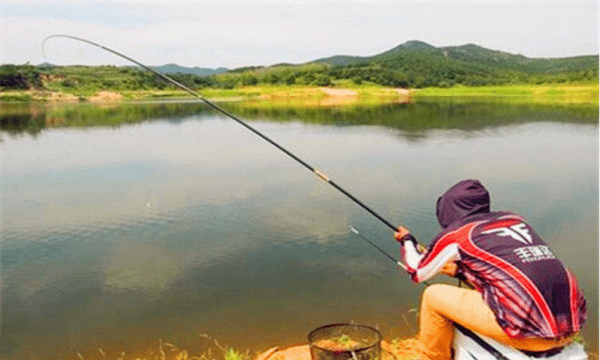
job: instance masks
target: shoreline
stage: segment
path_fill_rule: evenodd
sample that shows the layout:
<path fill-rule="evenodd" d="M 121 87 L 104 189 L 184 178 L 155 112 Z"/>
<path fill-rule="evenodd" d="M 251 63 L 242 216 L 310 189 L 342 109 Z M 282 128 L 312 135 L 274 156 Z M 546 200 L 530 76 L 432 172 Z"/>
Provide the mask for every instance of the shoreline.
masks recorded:
<path fill-rule="evenodd" d="M 208 100 L 214 102 L 248 101 L 269 102 L 285 101 L 304 102 L 319 101 L 324 106 L 344 105 L 357 103 L 366 98 L 379 100 L 383 103 L 392 102 L 410 102 L 412 91 L 405 89 L 401 89 L 377 87 L 369 87 L 353 89 L 348 88 L 304 87 L 293 87 L 248 87 L 229 90 L 211 89 L 198 91 L 199 95 Z M 182 100 L 197 99 L 183 90 L 139 90 L 125 91 L 103 90 L 97 92 L 90 96 L 78 96 L 68 93 L 45 90 L 29 90 L 20 90 L 0 91 L 0 104 L 7 103 L 19 103 L 36 102 L 53 104 L 58 103 L 73 103 L 112 104 L 135 101 L 144 101 L 178 99 Z"/>
<path fill-rule="evenodd" d="M 279 114 L 290 113 L 306 115 L 313 122 L 334 124 L 338 119 L 317 111 L 334 110 L 350 115 L 360 111 L 377 111 L 383 107 L 398 106 L 407 108 L 400 116 L 405 128 L 417 129 L 433 124 L 443 125 L 447 119 L 431 113 L 430 109 L 460 107 L 467 109 L 472 105 L 487 107 L 492 106 L 502 113 L 520 110 L 569 112 L 585 123 L 597 123 L 598 111 L 598 84 L 564 84 L 559 86 L 511 86 L 471 88 L 465 87 L 413 89 L 386 88 L 373 86 L 345 87 L 299 87 L 289 86 L 249 87 L 227 90 L 208 89 L 200 93 L 201 100 L 183 91 L 163 90 L 123 92 L 100 91 L 87 98 L 47 91 L 0 92 L 0 116 L 3 120 L 3 129 L 16 132 L 25 131 L 38 131 L 46 127 L 118 126 L 124 124 L 139 123 L 147 118 L 147 113 L 139 109 L 148 105 L 161 114 L 188 114 L 206 109 L 203 99 L 251 118 L 259 117 L 263 114 Z M 379 115 L 359 120 L 345 116 L 343 121 L 359 124 L 395 125 L 379 121 Z M 466 113 L 458 118 L 455 113 L 453 123 L 460 128 L 466 120 Z M 415 111 L 422 111 L 418 120 L 407 115 Z M 426 112 L 429 117 L 426 123 L 422 119 Z M 81 115 L 74 116 L 74 109 Z M 471 123 L 478 122 L 470 118 Z"/>
<path fill-rule="evenodd" d="M 200 336 L 207 338 L 212 344 L 206 352 L 198 353 L 179 347 L 175 344 L 159 339 L 155 345 L 143 352 L 131 352 L 99 347 L 91 347 L 74 351 L 70 354 L 69 358 L 81 360 L 96 359 L 100 354 L 103 359 L 114 360 L 190 360 L 195 359 L 206 360 L 311 360 L 310 343 L 278 344 L 265 350 L 241 351 L 219 344 L 216 340 L 206 336 Z M 416 337 L 401 339 L 394 339 L 390 341 L 384 339 L 380 342 L 381 352 L 381 360 L 409 360 L 418 357 Z"/>
<path fill-rule="evenodd" d="M 599 106 L 599 85 L 595 83 L 589 84 L 519 85 L 511 85 L 472 87 L 460 86 L 441 88 L 410 89 L 373 86 L 320 87 L 304 86 L 252 86 L 229 89 L 206 89 L 197 91 L 199 95 L 212 102 L 244 102 L 259 107 L 263 104 L 278 104 L 302 107 L 326 107 L 364 104 L 411 103 L 418 100 L 494 101 L 516 104 L 554 105 L 565 106 Z M 0 104 L 33 102 L 53 104 L 70 103 L 84 103 L 98 105 L 104 105 L 140 101 L 186 101 L 196 98 L 182 90 L 138 90 L 124 91 L 102 90 L 88 96 L 77 96 L 70 93 L 31 89 L 21 90 L 0 91 Z"/>

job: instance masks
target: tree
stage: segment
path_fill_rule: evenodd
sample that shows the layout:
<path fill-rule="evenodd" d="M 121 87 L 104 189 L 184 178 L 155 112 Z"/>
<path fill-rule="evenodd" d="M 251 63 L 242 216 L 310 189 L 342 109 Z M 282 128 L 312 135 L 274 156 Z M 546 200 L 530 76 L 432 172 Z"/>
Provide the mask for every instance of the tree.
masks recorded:
<path fill-rule="evenodd" d="M 257 76 L 251 73 L 249 74 L 244 74 L 242 77 L 242 82 L 241 80 L 242 85 L 247 86 L 257 85 L 258 84 L 258 80 Z"/>
<path fill-rule="evenodd" d="M 330 76 L 323 74 L 319 74 L 315 80 L 314 84 L 318 86 L 327 86 L 331 85 L 332 81 Z"/>
<path fill-rule="evenodd" d="M 28 64 L 16 66 L 18 65 L 7 64 L 0 66 L 0 87 L 11 89 L 27 89 L 33 87 L 38 88 L 42 86 L 41 77 L 41 73 L 33 66 Z"/>

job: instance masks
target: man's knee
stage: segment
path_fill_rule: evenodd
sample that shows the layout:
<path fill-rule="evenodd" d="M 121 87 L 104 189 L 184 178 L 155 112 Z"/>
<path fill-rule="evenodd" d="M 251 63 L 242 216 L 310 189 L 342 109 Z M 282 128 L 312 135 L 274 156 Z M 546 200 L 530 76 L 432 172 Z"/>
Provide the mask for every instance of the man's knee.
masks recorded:
<path fill-rule="evenodd" d="M 447 301 L 449 291 L 456 287 L 448 285 L 442 284 L 434 284 L 427 287 L 424 291 L 422 297 L 422 306 L 432 307 L 436 308 L 436 305 L 442 302 Z"/>

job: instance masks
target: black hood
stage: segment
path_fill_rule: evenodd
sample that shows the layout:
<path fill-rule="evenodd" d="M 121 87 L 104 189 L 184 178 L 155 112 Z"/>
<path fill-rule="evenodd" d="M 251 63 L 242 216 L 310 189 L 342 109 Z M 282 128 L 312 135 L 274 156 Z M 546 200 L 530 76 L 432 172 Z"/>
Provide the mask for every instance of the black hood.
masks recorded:
<path fill-rule="evenodd" d="M 480 213 L 486 213 L 490 211 L 490 200 L 489 193 L 479 181 L 475 180 L 463 180 L 453 186 L 448 190 L 438 199 L 437 204 L 436 215 L 439 223 L 443 229 L 447 228 L 451 223 L 469 216 Z"/>

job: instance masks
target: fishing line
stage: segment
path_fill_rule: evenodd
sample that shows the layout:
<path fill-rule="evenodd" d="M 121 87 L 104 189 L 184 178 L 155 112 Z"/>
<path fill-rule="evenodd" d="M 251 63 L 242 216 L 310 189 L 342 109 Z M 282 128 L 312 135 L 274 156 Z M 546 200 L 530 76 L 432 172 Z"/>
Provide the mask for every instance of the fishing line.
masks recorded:
<path fill-rule="evenodd" d="M 397 265 L 404 269 L 405 270 L 407 270 L 407 267 L 400 261 L 395 259 L 390 255 L 373 242 L 361 234 L 358 230 L 351 226 L 349 226 L 350 230 L 355 234 L 365 241 L 372 245 L 374 247 L 385 256 Z"/>
<path fill-rule="evenodd" d="M 83 42 L 100 48 L 129 61 L 149 71 L 163 79 L 173 84 L 202 101 L 210 107 L 225 115 L 238 123 L 275 147 L 299 163 L 312 172 L 318 177 L 339 191 L 360 206 L 395 232 L 397 231 L 397 227 L 392 224 L 366 205 L 352 195 L 324 174 L 295 155 L 285 148 L 257 130 L 239 118 L 205 98 L 193 90 L 186 86 L 162 73 L 143 64 L 121 53 L 91 41 L 75 36 L 60 34 L 54 34 L 45 38 L 42 43 L 42 52 L 45 59 L 46 59 L 44 48 L 46 41 L 52 38 L 66 38 Z"/>
<path fill-rule="evenodd" d="M 359 237 L 373 246 L 389 259 L 397 265 L 406 271 L 408 270 L 407 266 L 400 261 L 395 259 L 390 255 L 373 242 L 363 235 L 356 229 L 352 226 L 349 226 L 350 230 Z M 426 281 L 422 281 L 422 282 L 425 286 L 429 286 L 430 284 Z"/>

